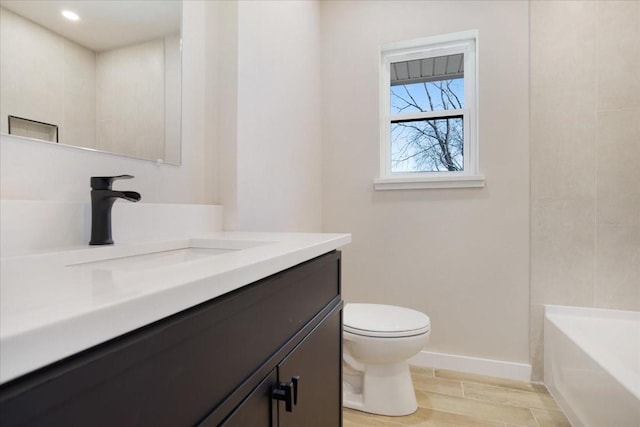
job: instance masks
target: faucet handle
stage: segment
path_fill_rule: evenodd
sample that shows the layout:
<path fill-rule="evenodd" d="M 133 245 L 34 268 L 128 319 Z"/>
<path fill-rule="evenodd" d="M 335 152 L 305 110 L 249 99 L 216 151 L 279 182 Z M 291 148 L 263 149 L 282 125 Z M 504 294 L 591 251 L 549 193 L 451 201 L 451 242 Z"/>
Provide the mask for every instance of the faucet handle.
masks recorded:
<path fill-rule="evenodd" d="M 92 190 L 111 190 L 112 182 L 119 179 L 131 179 L 135 177 L 131 175 L 118 175 L 120 176 L 102 177 L 91 177 L 90 183 Z"/>

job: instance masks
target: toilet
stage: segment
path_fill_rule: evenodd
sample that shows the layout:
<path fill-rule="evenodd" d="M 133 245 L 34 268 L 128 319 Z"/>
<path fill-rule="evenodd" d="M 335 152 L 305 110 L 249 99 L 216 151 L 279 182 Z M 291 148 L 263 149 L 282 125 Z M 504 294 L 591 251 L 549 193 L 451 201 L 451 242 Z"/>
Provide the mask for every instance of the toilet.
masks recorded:
<path fill-rule="evenodd" d="M 428 341 L 430 333 L 430 318 L 425 314 L 411 309 L 389 305 L 350 303 L 345 306 L 343 312 L 343 406 L 349 408 L 380 415 L 395 416 L 409 415 L 417 410 L 417 403 L 407 360 L 417 354 Z"/>

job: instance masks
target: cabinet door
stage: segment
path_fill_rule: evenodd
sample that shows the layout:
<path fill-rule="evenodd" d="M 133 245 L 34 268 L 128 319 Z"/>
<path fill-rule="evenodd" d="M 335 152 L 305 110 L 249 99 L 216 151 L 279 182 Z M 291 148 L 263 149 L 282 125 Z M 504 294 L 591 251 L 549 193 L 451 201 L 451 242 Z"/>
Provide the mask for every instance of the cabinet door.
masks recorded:
<path fill-rule="evenodd" d="M 269 427 L 277 425 L 277 415 L 275 411 L 276 407 L 271 398 L 272 391 L 277 383 L 277 373 L 275 368 L 238 407 L 234 410 L 230 416 L 223 421 L 220 425 L 226 427 Z M 208 425 L 203 422 L 202 427 Z"/>
<path fill-rule="evenodd" d="M 290 413 L 285 410 L 285 402 L 277 402 L 278 410 L 279 426 L 284 427 L 333 427 L 342 426 L 342 355 L 341 310 L 336 310 L 315 329 L 278 365 L 278 381 L 283 382 L 291 382 L 293 377 L 299 377 L 297 388 L 297 397 Z"/>

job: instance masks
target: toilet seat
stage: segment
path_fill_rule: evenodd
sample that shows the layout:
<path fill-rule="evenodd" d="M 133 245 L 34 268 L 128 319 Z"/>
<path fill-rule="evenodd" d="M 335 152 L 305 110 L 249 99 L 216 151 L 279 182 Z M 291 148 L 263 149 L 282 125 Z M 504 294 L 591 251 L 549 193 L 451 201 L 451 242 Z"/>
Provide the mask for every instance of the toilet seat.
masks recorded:
<path fill-rule="evenodd" d="M 392 338 L 407 337 L 425 334 L 430 332 L 430 320 L 428 316 L 423 313 L 408 308 L 378 304 L 371 304 L 351 303 L 346 305 L 343 311 L 343 328 L 345 332 L 368 337 Z"/>

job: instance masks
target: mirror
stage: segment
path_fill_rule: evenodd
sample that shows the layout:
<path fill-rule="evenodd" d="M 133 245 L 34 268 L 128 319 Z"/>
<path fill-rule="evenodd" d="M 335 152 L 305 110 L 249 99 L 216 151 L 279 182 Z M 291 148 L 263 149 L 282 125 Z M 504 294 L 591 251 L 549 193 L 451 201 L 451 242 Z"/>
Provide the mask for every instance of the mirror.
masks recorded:
<path fill-rule="evenodd" d="M 4 1 L 0 2 L 0 133 L 7 134 L 138 158 L 175 164 L 180 164 L 181 116 L 181 39 L 182 1 L 173 0 L 113 1 L 53 1 L 30 0 Z M 63 11 L 73 12 L 80 18 L 72 21 L 62 15 Z"/>

